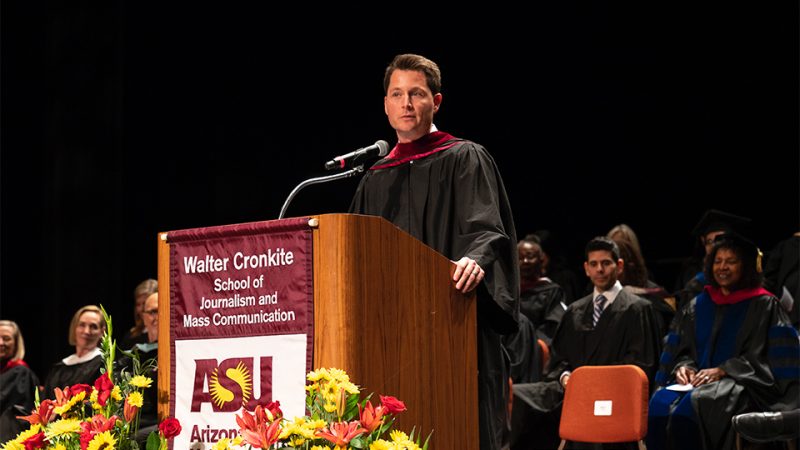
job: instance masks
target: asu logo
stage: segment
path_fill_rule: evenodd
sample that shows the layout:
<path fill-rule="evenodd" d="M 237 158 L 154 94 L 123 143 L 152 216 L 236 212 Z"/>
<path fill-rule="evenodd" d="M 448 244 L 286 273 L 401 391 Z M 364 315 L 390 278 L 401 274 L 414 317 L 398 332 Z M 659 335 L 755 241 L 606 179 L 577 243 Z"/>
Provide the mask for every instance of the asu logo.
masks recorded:
<path fill-rule="evenodd" d="M 253 397 L 253 378 L 254 358 L 250 357 L 226 359 L 218 363 L 216 359 L 199 359 L 194 361 L 196 365 L 191 406 L 191 412 L 199 412 L 201 407 L 202 403 L 210 403 L 214 412 L 235 412 L 243 407 L 248 410 L 253 411 L 256 405 L 269 403 L 272 399 L 272 357 L 260 357 L 258 370 L 259 380 L 259 397 Z M 208 386 L 207 392 L 204 386 Z"/>

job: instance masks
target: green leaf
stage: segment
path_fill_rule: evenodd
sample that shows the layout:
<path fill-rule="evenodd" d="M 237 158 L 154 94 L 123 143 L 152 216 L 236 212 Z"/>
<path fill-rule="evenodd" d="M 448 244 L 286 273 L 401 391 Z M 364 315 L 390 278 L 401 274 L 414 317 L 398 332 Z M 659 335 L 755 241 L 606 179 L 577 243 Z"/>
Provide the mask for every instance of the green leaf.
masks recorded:
<path fill-rule="evenodd" d="M 152 431 L 148 437 L 146 445 L 146 450 L 159 450 L 161 443 L 160 438 L 158 432 Z"/>
<path fill-rule="evenodd" d="M 350 447 L 356 448 L 360 449 L 365 448 L 366 444 L 364 440 L 363 435 L 352 439 L 349 443 Z"/>

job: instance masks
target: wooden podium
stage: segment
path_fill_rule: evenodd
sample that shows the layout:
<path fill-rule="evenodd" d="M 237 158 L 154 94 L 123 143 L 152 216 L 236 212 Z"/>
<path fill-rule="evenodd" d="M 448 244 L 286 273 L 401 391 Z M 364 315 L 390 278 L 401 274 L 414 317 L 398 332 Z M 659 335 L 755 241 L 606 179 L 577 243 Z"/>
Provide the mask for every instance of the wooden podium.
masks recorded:
<path fill-rule="evenodd" d="M 413 427 L 424 438 L 432 429 L 431 449 L 479 449 L 478 433 L 476 303 L 474 293 L 466 297 L 456 290 L 451 280 L 455 264 L 382 218 L 347 214 L 310 216 L 313 238 L 313 299 L 314 303 L 313 368 L 332 367 L 344 369 L 364 392 L 394 396 L 404 401 L 408 410 L 398 416 L 397 428 L 409 433 Z M 166 338 L 159 347 L 159 416 L 168 415 L 170 398 L 169 307 L 161 307 L 159 313 L 159 335 Z M 170 257 L 169 244 L 160 236 L 158 242 L 158 273 L 160 305 L 170 305 Z M 280 400 L 280 392 L 274 392 L 274 397 Z"/>

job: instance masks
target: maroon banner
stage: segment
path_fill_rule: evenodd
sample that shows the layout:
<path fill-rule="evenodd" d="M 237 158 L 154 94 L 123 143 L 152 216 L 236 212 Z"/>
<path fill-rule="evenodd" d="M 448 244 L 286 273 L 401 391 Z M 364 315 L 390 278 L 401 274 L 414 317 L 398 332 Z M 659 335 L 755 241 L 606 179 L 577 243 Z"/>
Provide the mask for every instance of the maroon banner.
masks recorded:
<path fill-rule="evenodd" d="M 311 334 L 313 298 L 312 273 L 312 235 L 307 219 L 287 219 L 278 221 L 260 222 L 170 232 L 167 237 L 170 244 L 170 278 L 172 339 L 187 339 L 285 334 Z"/>

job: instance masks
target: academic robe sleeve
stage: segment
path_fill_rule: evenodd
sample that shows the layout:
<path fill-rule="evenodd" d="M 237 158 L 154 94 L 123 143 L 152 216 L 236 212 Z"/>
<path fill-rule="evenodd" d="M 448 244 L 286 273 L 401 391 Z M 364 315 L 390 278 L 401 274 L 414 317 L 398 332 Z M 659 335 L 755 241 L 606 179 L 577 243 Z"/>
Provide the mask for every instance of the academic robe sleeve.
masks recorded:
<path fill-rule="evenodd" d="M 484 285 L 494 304 L 493 308 L 484 304 L 484 312 L 488 314 L 493 327 L 502 334 L 513 332 L 517 326 L 519 287 L 518 256 L 516 248 L 516 237 L 510 205 L 498 170 L 494 161 L 484 148 L 468 141 L 456 152 L 457 164 L 453 180 L 453 194 L 459 197 L 455 203 L 456 227 L 454 231 L 454 248 L 456 255 L 466 256 L 476 260 L 485 272 Z"/>

